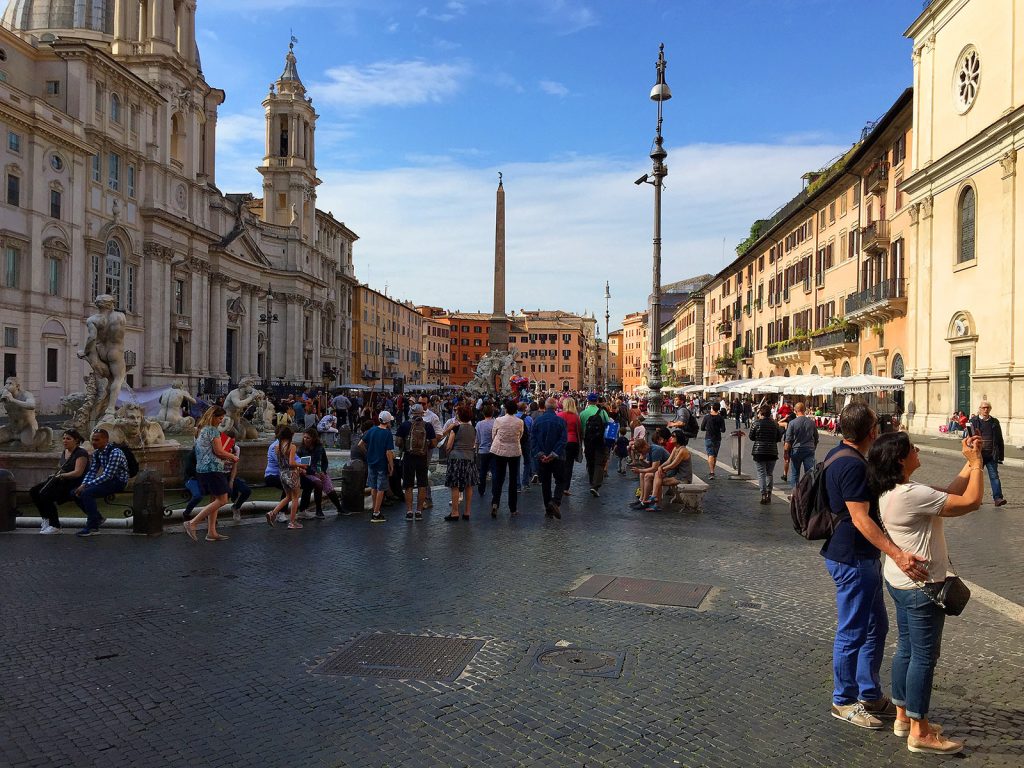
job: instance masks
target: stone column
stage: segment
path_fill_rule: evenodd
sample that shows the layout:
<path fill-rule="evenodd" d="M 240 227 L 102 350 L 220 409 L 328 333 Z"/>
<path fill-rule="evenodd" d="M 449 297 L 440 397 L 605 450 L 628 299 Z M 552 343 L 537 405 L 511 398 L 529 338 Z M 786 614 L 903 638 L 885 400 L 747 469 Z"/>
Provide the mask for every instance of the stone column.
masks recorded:
<path fill-rule="evenodd" d="M 259 305 L 258 301 L 259 289 L 255 286 L 250 286 L 248 290 L 248 315 L 247 322 L 249 329 L 250 344 L 249 349 L 249 356 L 247 360 L 247 366 L 252 376 L 258 375 L 258 339 L 261 326 L 259 319 Z"/>
<path fill-rule="evenodd" d="M 226 314 L 224 296 L 224 285 L 227 278 L 218 273 L 214 273 L 209 276 L 210 284 L 209 292 L 210 300 L 208 311 L 208 334 L 209 342 L 208 355 L 210 376 L 224 377 L 226 370 L 225 351 L 226 343 Z"/>
<path fill-rule="evenodd" d="M 189 310 L 192 330 L 189 339 L 189 353 L 185 368 L 192 376 L 201 377 L 205 376 L 206 355 L 204 341 L 207 335 L 204 321 L 207 303 L 205 277 L 203 271 L 204 263 L 198 259 L 192 258 L 187 263 L 191 272 L 190 291 L 190 305 Z"/>

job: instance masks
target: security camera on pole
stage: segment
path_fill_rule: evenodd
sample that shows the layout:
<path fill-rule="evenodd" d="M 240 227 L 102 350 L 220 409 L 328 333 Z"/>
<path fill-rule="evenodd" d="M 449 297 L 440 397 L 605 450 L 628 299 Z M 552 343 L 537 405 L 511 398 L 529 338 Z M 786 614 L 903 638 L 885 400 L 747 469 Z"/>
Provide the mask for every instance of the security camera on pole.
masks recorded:
<path fill-rule="evenodd" d="M 663 180 L 668 171 L 665 161 L 668 152 L 664 149 L 662 135 L 663 103 L 671 98 L 671 91 L 665 80 L 666 62 L 664 55 L 664 44 L 660 44 L 656 67 L 657 80 L 650 93 L 650 98 L 657 103 L 657 126 L 653 149 L 650 154 L 653 164 L 652 172 L 635 180 L 637 185 L 648 183 L 654 187 L 653 286 L 649 308 L 650 367 L 648 379 L 649 392 L 647 398 L 648 407 L 644 425 L 649 429 L 668 424 L 663 412 L 661 368 L 660 306 L 661 302 L 661 199 Z"/>

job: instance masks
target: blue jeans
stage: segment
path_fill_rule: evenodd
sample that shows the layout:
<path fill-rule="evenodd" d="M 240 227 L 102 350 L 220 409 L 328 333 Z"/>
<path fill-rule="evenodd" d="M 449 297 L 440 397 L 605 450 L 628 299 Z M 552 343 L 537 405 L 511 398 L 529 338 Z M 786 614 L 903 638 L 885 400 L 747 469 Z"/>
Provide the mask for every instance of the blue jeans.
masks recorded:
<path fill-rule="evenodd" d="M 755 465 L 757 470 L 758 482 L 759 488 L 762 494 L 771 493 L 773 489 L 773 475 L 777 460 L 755 460 Z"/>
<path fill-rule="evenodd" d="M 799 480 L 801 469 L 805 472 L 809 472 L 813 469 L 815 462 L 815 449 L 812 447 L 801 447 L 790 450 L 790 470 L 788 478 L 790 483 L 795 486 Z"/>
<path fill-rule="evenodd" d="M 101 481 L 86 488 L 81 486 L 79 494 L 74 497 L 79 507 L 87 516 L 87 528 L 98 529 L 102 519 L 96 503 L 96 498 L 101 498 L 122 491 L 125 487 L 126 483 L 112 479 Z"/>
<path fill-rule="evenodd" d="M 998 464 L 994 458 L 988 457 L 984 459 L 984 465 L 988 473 L 990 481 L 993 499 L 998 500 L 1003 498 L 1001 484 L 998 472 Z"/>
<path fill-rule="evenodd" d="M 940 653 L 945 614 L 921 589 L 896 589 L 887 584 L 887 589 L 895 604 L 897 625 L 899 634 L 892 664 L 892 699 L 895 704 L 906 708 L 908 717 L 916 720 L 928 717 L 934 670 Z"/>
<path fill-rule="evenodd" d="M 478 453 L 479 461 L 479 472 L 478 493 L 481 498 L 485 491 L 488 473 L 492 474 L 492 485 L 493 483 L 493 476 L 495 469 L 494 455 L 488 452 L 486 453 Z"/>
<path fill-rule="evenodd" d="M 389 474 L 386 466 L 382 469 L 368 468 L 368 486 L 371 490 L 380 492 L 388 490 L 389 485 Z"/>
<path fill-rule="evenodd" d="M 880 558 L 858 560 L 853 566 L 826 559 L 826 566 L 836 585 L 836 596 L 838 623 L 833 649 L 834 703 L 838 705 L 848 705 L 859 701 L 875 701 L 883 697 L 879 676 L 888 628 L 888 619 L 882 593 L 882 568 Z"/>
<path fill-rule="evenodd" d="M 189 518 L 192 512 L 202 499 L 203 495 L 196 477 L 191 477 L 185 483 L 185 487 L 191 495 L 185 507 L 183 515 L 185 519 Z"/>
<path fill-rule="evenodd" d="M 528 450 L 522 454 L 522 464 L 521 481 L 519 485 L 520 489 L 525 489 L 530 483 L 533 473 L 533 460 L 532 453 Z"/>
<path fill-rule="evenodd" d="M 235 509 L 240 509 L 250 496 L 252 491 L 245 480 L 236 476 L 235 480 L 230 490 L 229 497 L 233 503 Z"/>

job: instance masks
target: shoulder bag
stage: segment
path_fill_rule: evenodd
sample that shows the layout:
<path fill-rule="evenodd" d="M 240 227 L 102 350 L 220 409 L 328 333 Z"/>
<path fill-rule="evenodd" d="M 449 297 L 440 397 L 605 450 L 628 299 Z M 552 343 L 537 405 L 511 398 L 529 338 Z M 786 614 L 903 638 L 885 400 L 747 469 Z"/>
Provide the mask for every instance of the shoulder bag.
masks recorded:
<path fill-rule="evenodd" d="M 915 586 L 927 596 L 932 602 L 943 610 L 946 615 L 955 616 L 961 615 L 969 601 L 971 594 L 970 590 L 959 576 L 955 574 L 947 575 L 938 591 L 933 594 L 932 590 L 927 589 L 924 582 L 915 582 Z M 895 546 L 895 544 L 881 520 L 881 513 L 879 513 L 879 524 L 886 536 Z M 947 550 L 947 559 L 951 569 L 954 568 Z"/>

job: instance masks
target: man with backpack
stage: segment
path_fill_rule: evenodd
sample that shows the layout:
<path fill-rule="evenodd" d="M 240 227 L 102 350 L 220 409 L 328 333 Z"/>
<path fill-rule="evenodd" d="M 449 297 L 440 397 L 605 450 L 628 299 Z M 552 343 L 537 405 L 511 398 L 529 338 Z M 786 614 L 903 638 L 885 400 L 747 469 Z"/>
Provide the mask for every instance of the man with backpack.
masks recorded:
<path fill-rule="evenodd" d="M 882 691 L 879 675 L 888 627 L 888 619 L 884 602 L 880 552 L 884 552 L 914 582 L 925 582 L 928 576 L 925 559 L 897 548 L 881 529 L 877 496 L 868 488 L 865 456 L 878 435 L 877 415 L 864 403 L 851 403 L 840 414 L 840 426 L 844 440 L 827 455 L 822 465 L 806 475 L 795 491 L 793 500 L 804 499 L 815 481 L 824 482 L 828 510 L 811 510 L 813 514 L 830 513 L 834 525 L 820 552 L 835 583 L 838 622 L 833 651 L 834 688 L 831 711 L 832 716 L 860 727 L 877 730 L 883 727 L 882 717 L 895 719 L 896 707 Z"/>
<path fill-rule="evenodd" d="M 126 487 L 130 474 L 129 466 L 124 451 L 109 443 L 109 434 L 106 429 L 98 428 L 93 430 L 90 441 L 94 450 L 90 456 L 82 482 L 73 492 L 76 502 L 87 517 L 86 525 L 76 535 L 80 537 L 86 537 L 96 534 L 105 520 L 98 510 L 96 499 L 120 492 Z"/>
<path fill-rule="evenodd" d="M 587 395 L 588 405 L 579 415 L 583 437 L 583 443 L 591 494 L 594 498 L 600 496 L 599 490 L 602 484 L 608 456 L 608 448 L 605 441 L 605 431 L 610 418 L 604 407 L 603 399 L 595 393 Z"/>
<path fill-rule="evenodd" d="M 424 421 L 424 407 L 417 402 L 410 408 L 410 419 L 400 426 L 396 435 L 399 446 L 402 450 L 402 466 L 403 484 L 406 506 L 406 520 L 423 520 L 422 510 L 426 508 L 426 491 L 429 481 L 429 454 L 437 442 L 437 435 L 432 425 Z M 413 491 L 414 485 L 419 489 L 415 514 L 413 510 Z"/>
<path fill-rule="evenodd" d="M 691 409 L 686 406 L 683 395 L 677 394 L 674 398 L 675 419 L 669 422 L 667 426 L 671 430 L 681 430 L 685 438 L 684 445 L 688 443 L 688 439 L 696 437 L 699 433 L 699 428 L 698 423 Z"/>

